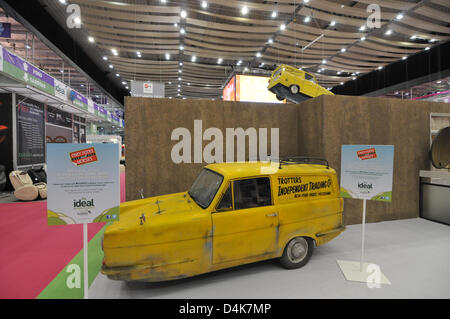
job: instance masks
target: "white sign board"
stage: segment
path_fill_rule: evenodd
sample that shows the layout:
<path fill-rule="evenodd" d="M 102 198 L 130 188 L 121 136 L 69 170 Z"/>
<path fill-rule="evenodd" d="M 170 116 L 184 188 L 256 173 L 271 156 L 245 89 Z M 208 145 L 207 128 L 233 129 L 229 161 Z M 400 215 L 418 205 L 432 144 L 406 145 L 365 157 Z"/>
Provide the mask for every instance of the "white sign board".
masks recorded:
<path fill-rule="evenodd" d="M 119 220 L 120 191 L 119 170 L 119 144 L 70 144 L 48 143 L 47 148 L 47 193 L 48 225 L 81 224 Z"/>
<path fill-rule="evenodd" d="M 67 94 L 67 86 L 63 83 L 60 81 L 56 79 L 54 79 L 55 92 L 55 96 L 65 101 L 68 101 Z"/>
<path fill-rule="evenodd" d="M 392 201 L 392 185 L 393 175 L 394 149 L 394 145 L 342 145 L 341 168 L 341 197 L 390 202 Z"/>

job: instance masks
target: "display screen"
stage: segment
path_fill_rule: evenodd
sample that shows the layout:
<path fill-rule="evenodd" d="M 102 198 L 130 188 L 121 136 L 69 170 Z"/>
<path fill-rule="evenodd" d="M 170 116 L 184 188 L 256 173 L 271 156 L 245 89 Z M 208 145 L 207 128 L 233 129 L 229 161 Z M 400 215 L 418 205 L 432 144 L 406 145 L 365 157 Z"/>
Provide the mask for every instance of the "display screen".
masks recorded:
<path fill-rule="evenodd" d="M 17 166 L 39 164 L 45 162 L 45 138 L 44 104 L 19 95 L 17 95 L 17 158 Z"/>
<path fill-rule="evenodd" d="M 255 102 L 278 103 L 285 103 L 277 100 L 276 95 L 271 92 L 267 89 L 270 77 L 255 76 L 241 75 L 236 75 L 236 100 L 244 102 Z"/>
<path fill-rule="evenodd" d="M 50 106 L 47 106 L 47 121 L 48 123 L 56 125 L 65 127 L 70 128 L 72 127 L 72 114 L 69 113 Z"/>
<path fill-rule="evenodd" d="M 226 101 L 235 101 L 236 99 L 236 94 L 235 77 L 233 77 L 225 87 L 223 90 L 223 100 Z"/>

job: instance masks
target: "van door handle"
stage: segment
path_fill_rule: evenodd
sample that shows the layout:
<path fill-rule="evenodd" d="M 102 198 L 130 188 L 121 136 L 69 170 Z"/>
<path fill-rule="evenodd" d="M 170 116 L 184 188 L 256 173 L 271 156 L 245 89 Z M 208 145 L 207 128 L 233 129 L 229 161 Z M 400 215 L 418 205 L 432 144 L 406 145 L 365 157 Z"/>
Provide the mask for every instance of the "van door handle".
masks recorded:
<path fill-rule="evenodd" d="M 279 214 L 276 213 L 272 213 L 274 214 L 266 214 L 267 217 L 275 217 Z"/>

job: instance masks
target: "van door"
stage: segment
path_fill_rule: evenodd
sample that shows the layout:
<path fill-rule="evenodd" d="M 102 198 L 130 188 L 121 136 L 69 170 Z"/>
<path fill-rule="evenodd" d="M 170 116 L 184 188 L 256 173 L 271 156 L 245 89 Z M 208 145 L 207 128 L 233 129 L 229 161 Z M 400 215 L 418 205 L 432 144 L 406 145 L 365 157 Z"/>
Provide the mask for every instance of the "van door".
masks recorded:
<path fill-rule="evenodd" d="M 277 247 L 278 219 L 278 213 L 274 206 L 271 194 L 270 179 L 267 177 L 245 179 L 233 181 L 229 188 L 226 192 L 218 206 L 217 212 L 212 214 L 213 230 L 213 264 L 259 256 L 268 255 L 274 253 Z M 231 203 L 221 203 L 223 202 L 232 199 L 232 210 L 221 211 L 220 207 L 228 207 Z"/>

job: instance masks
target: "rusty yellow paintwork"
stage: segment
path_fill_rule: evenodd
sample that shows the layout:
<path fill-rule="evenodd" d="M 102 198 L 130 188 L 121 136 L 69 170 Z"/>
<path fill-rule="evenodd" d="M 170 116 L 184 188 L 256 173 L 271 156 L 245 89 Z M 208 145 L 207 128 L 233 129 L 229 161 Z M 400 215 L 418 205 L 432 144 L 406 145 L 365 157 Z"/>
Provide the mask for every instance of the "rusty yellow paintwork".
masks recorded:
<path fill-rule="evenodd" d="M 212 164 L 205 167 L 225 177 L 211 204 L 206 208 L 199 207 L 186 192 L 154 197 L 123 203 L 120 207 L 120 221 L 112 223 L 105 231 L 103 241 L 104 258 L 102 272 L 112 279 L 132 281 L 162 281 L 182 278 L 262 260 L 280 257 L 287 243 L 293 238 L 300 236 L 310 237 L 319 246 L 338 236 L 344 229 L 342 225 L 343 200 L 339 196 L 339 187 L 334 169 L 319 165 L 299 164 L 283 166 L 280 170 L 278 163 L 257 162 Z M 239 210 L 219 211 L 216 208 L 227 188 L 233 185 L 233 181 L 253 177 L 269 177 L 271 185 L 272 205 Z M 320 189 L 307 191 L 311 182 Z M 294 187 L 284 189 L 287 194 L 281 195 L 284 187 Z"/>

